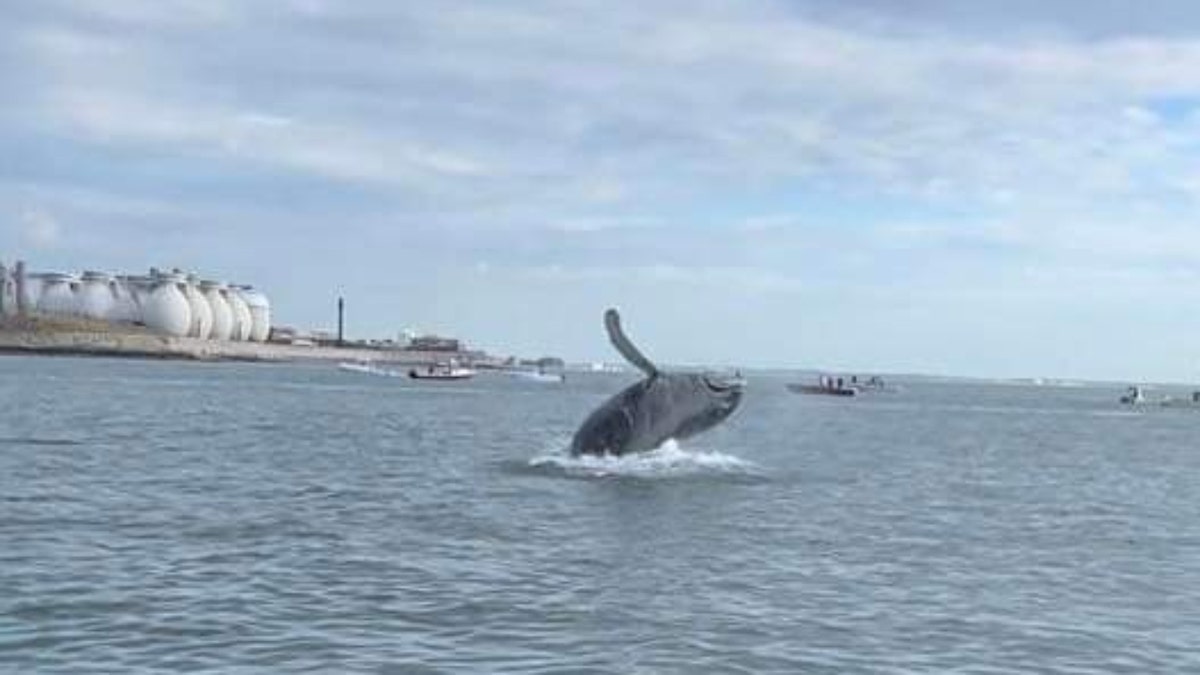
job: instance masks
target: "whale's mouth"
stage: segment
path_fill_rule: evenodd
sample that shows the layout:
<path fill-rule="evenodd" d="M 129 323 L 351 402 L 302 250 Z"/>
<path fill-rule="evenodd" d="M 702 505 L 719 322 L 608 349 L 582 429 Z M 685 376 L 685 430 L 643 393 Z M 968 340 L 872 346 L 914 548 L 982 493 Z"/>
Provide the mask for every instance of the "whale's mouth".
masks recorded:
<path fill-rule="evenodd" d="M 741 381 L 714 375 L 703 375 L 702 379 L 706 387 L 714 393 L 723 394 L 740 391 L 742 387 Z"/>

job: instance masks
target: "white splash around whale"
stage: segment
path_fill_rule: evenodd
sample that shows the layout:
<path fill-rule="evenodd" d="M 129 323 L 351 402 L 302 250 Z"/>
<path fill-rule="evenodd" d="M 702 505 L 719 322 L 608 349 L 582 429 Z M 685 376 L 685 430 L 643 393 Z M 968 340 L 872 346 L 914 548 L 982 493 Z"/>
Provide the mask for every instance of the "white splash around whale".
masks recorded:
<path fill-rule="evenodd" d="M 617 456 L 609 455 L 600 456 L 588 455 L 572 456 L 562 452 L 535 457 L 529 461 L 530 467 L 562 471 L 567 476 L 589 478 L 622 477 L 655 478 L 707 475 L 751 475 L 757 473 L 757 465 L 735 456 L 716 451 L 691 450 L 684 448 L 674 439 L 669 439 L 652 451 Z"/>

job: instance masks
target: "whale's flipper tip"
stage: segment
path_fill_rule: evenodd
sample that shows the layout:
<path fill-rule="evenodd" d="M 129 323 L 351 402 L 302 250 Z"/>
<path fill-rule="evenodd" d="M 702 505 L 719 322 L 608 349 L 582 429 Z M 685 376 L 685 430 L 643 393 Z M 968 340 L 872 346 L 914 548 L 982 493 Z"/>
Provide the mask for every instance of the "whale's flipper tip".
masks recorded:
<path fill-rule="evenodd" d="M 621 326 L 619 314 L 617 308 L 608 308 L 604 313 L 605 326 L 611 342 L 620 354 L 630 363 L 652 377 L 657 375 L 658 371 L 654 364 L 635 347 L 625 334 Z"/>

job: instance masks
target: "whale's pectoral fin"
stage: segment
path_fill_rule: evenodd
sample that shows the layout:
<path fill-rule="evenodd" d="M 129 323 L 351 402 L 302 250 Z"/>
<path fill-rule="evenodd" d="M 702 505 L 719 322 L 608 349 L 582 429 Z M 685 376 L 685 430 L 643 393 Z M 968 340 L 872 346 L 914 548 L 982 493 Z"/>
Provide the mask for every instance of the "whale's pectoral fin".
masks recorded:
<path fill-rule="evenodd" d="M 623 332 L 617 310 L 610 308 L 605 313 L 605 326 L 611 342 L 617 351 L 631 364 L 635 366 L 652 378 L 659 373 L 657 367 L 637 349 Z"/>

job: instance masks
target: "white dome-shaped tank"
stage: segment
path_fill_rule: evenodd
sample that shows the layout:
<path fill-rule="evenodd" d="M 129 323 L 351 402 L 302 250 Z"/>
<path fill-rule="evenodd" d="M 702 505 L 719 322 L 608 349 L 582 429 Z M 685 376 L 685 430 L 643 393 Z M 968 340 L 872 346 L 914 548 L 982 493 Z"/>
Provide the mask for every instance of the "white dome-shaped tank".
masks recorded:
<path fill-rule="evenodd" d="M 113 281 L 109 275 L 101 272 L 91 271 L 85 271 L 82 276 L 79 289 L 76 295 L 76 310 L 79 315 L 86 318 L 105 321 L 112 320 L 116 306 L 116 299 Z"/>
<path fill-rule="evenodd" d="M 109 321 L 116 323 L 134 323 L 135 307 L 135 302 L 132 297 L 131 291 L 128 287 L 125 277 L 118 275 L 111 280 L 110 285 L 113 296 L 113 305 L 109 313 Z"/>
<path fill-rule="evenodd" d="M 115 284 L 116 298 L 113 314 L 115 321 L 145 325 L 145 318 L 143 308 L 143 304 L 149 297 L 153 289 L 153 283 L 150 277 L 133 275 L 118 276 Z"/>
<path fill-rule="evenodd" d="M 23 283 L 19 291 L 19 304 L 28 312 L 35 312 L 39 311 L 39 303 L 45 282 L 45 274 L 41 273 L 25 271 Z"/>
<path fill-rule="evenodd" d="M 233 324 L 232 311 L 224 295 L 225 286 L 216 281 L 201 281 L 200 288 L 204 298 L 208 301 L 212 315 L 212 326 L 210 338 L 216 340 L 229 340 L 232 334 Z"/>
<path fill-rule="evenodd" d="M 142 304 L 145 326 L 158 332 L 177 337 L 186 336 L 191 325 L 191 309 L 183 290 L 184 282 L 182 275 L 176 274 L 161 274 L 154 279 L 153 288 Z"/>
<path fill-rule="evenodd" d="M 230 284 L 226 297 L 231 309 L 233 317 L 233 327 L 231 340 L 244 341 L 249 340 L 253 327 L 253 319 L 248 305 L 243 297 L 239 287 Z"/>
<path fill-rule="evenodd" d="M 41 291 L 37 303 L 37 308 L 40 313 L 57 317 L 69 317 L 75 315 L 77 310 L 77 303 L 75 290 L 78 286 L 78 280 L 74 275 L 62 273 L 45 273 L 41 275 L 42 283 Z"/>
<path fill-rule="evenodd" d="M 15 278 L 12 269 L 0 263 L 0 314 L 7 316 L 15 314 L 17 309 L 16 287 Z"/>
<path fill-rule="evenodd" d="M 212 309 L 208 301 L 199 289 L 199 281 L 195 275 L 188 275 L 185 287 L 185 295 L 189 303 L 192 319 L 188 335 L 200 339 L 209 339 L 212 333 L 213 321 Z"/>
<path fill-rule="evenodd" d="M 240 287 L 242 297 L 249 309 L 252 321 L 252 326 L 249 339 L 256 342 L 266 342 L 269 337 L 271 328 L 270 305 L 266 296 L 251 286 L 245 285 Z"/>

